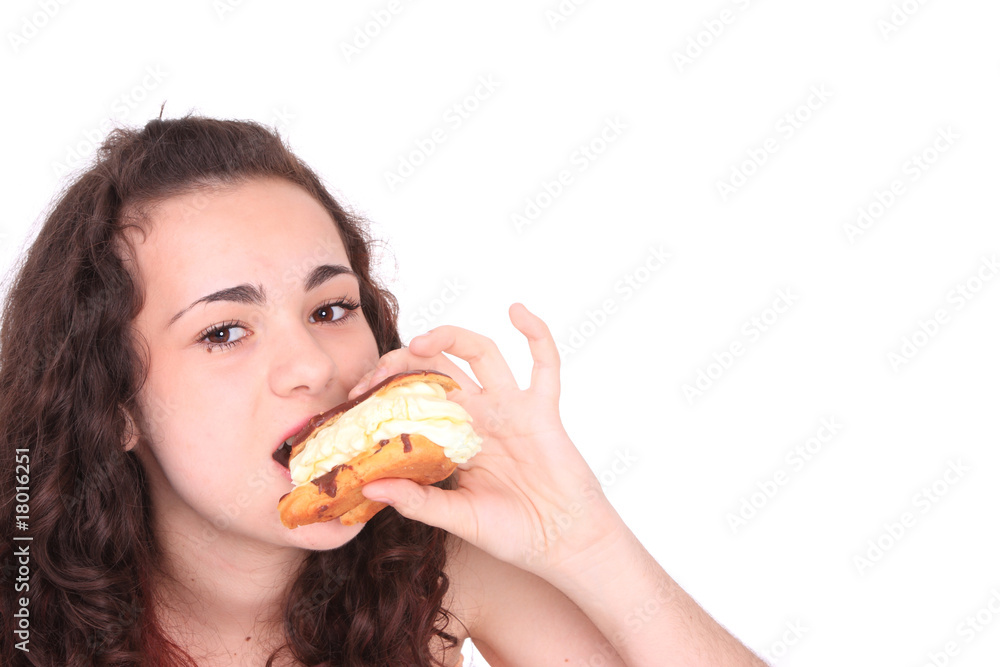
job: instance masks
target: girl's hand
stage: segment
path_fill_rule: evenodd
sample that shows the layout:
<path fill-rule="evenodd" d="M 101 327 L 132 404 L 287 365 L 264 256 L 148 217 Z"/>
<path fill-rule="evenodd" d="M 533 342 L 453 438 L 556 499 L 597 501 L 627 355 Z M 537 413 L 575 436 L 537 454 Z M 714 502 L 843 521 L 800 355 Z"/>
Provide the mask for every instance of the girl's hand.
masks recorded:
<path fill-rule="evenodd" d="M 512 323 L 527 338 L 533 360 L 530 388 L 521 390 L 493 340 L 456 326 L 441 326 L 413 339 L 408 347 L 387 353 L 348 395 L 351 399 L 389 375 L 409 370 L 432 369 L 449 375 L 463 387 L 447 396 L 464 407 L 473 416 L 473 428 L 483 439 L 481 452 L 459 467 L 457 490 L 445 490 L 402 479 L 382 479 L 364 486 L 364 496 L 392 504 L 403 516 L 445 529 L 497 558 L 542 576 L 575 567 L 584 568 L 627 529 L 601 490 L 600 483 L 567 435 L 559 416 L 559 358 L 556 344 L 544 322 L 517 302 L 508 310 Z M 443 352 L 467 360 L 480 385 L 473 381 Z"/>

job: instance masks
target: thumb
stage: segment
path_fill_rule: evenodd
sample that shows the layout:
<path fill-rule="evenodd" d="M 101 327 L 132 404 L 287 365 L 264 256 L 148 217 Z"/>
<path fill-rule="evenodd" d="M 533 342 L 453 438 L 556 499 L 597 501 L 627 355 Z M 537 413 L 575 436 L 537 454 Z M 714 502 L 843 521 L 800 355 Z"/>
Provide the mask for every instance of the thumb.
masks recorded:
<path fill-rule="evenodd" d="M 362 493 L 366 498 L 393 506 L 399 513 L 408 518 L 452 532 L 459 522 L 458 520 L 460 503 L 455 491 L 448 491 L 429 485 L 420 485 L 408 479 L 394 478 L 386 478 L 369 483 L 362 488 Z"/>

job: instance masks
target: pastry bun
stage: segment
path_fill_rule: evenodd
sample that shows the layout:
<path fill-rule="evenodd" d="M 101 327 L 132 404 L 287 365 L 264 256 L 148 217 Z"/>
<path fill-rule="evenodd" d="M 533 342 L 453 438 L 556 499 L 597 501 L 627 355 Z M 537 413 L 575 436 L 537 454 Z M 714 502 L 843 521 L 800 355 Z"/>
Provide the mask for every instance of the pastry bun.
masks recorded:
<path fill-rule="evenodd" d="M 434 371 L 410 371 L 389 377 L 359 396 L 314 417 L 286 446 L 290 446 L 290 468 L 296 469 L 296 458 L 312 444 L 314 456 L 302 456 L 314 462 L 309 478 L 280 499 L 278 507 L 282 524 L 289 528 L 337 519 L 345 526 L 368 521 L 387 505 L 364 498 L 360 490 L 364 485 L 382 478 L 406 478 L 421 484 L 431 484 L 447 479 L 460 463 L 478 451 L 481 440 L 466 423 L 453 421 L 456 414 L 464 415 L 470 423 L 472 418 L 459 406 L 443 398 L 444 393 L 461 388 L 451 377 Z M 417 412 L 412 406 L 400 407 L 401 398 L 408 390 L 399 388 L 418 382 L 440 387 L 425 405 L 447 404 L 448 418 L 431 418 L 435 425 L 427 432 L 448 436 L 454 431 L 461 431 L 466 444 L 462 454 L 449 456 L 445 448 L 421 433 L 401 433 L 374 441 L 371 437 L 381 425 L 371 415 L 381 419 L 391 411 Z M 352 457 L 328 468 L 316 460 L 323 444 L 315 441 L 322 432 L 341 421 L 364 424 L 363 431 L 352 425 L 348 435 L 354 439 L 350 446 L 357 449 L 359 436 L 371 441 Z M 420 430 L 419 424 L 411 413 L 400 424 Z M 428 400 L 426 386 L 413 400 Z M 389 416 L 385 421 L 401 418 Z"/>

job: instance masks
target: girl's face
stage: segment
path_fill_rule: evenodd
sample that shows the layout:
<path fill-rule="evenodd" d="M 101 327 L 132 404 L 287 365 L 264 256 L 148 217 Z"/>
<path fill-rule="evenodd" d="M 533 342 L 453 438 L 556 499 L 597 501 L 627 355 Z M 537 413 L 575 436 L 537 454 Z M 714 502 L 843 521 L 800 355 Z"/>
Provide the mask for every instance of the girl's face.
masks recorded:
<path fill-rule="evenodd" d="M 208 546 L 221 539 L 320 549 L 339 547 L 359 533 L 362 525 L 346 527 L 335 521 L 289 530 L 282 526 L 276 507 L 280 497 L 292 488 L 288 471 L 273 460 L 271 455 L 312 416 L 342 402 L 356 382 L 379 359 L 376 342 L 359 305 L 359 286 L 334 223 L 323 207 L 300 187 L 280 179 L 259 179 L 242 185 L 170 198 L 152 211 L 150 229 L 145 238 L 135 238 L 137 269 L 146 300 L 135 325 L 148 350 L 149 372 L 140 398 L 144 416 L 136 451 L 147 470 L 157 529 Z"/>

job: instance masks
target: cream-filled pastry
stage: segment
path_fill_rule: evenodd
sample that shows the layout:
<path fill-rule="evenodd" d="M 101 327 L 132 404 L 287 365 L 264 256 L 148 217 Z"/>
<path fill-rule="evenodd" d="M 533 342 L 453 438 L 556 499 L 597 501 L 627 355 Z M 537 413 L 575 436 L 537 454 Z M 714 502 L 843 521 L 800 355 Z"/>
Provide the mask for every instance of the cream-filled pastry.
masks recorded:
<path fill-rule="evenodd" d="M 386 505 L 365 499 L 360 488 L 373 480 L 389 477 L 407 478 L 422 484 L 431 484 L 447 478 L 459 464 L 467 461 L 479 451 L 482 440 L 471 427 L 472 417 L 460 405 L 446 398 L 446 392 L 460 387 L 452 378 L 434 371 L 410 371 L 389 377 L 359 396 L 314 417 L 283 446 L 288 458 L 287 464 L 295 487 L 278 502 L 282 523 L 289 528 L 339 518 L 344 525 L 367 521 Z M 275 458 L 280 461 L 284 458 L 276 452 Z"/>

